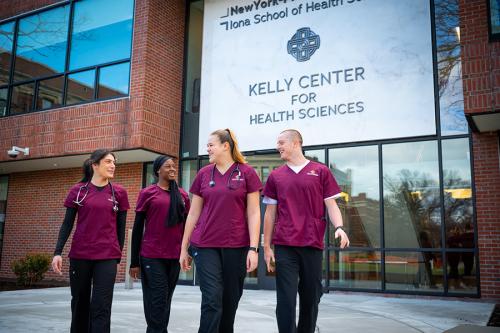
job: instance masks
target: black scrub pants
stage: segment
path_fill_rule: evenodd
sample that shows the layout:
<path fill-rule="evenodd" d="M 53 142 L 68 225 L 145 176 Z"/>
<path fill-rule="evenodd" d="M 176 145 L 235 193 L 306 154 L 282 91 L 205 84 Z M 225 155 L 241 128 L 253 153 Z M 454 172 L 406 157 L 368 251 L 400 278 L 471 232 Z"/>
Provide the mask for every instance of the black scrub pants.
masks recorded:
<path fill-rule="evenodd" d="M 110 326 L 111 310 L 114 286 L 117 270 L 117 259 L 101 260 L 92 260 L 70 259 L 70 285 L 72 298 L 71 303 L 72 316 L 71 329 L 71 333 L 105 333 L 110 332 Z"/>
<path fill-rule="evenodd" d="M 277 304 L 276 312 L 278 327 L 280 333 L 314 333 L 318 314 L 318 307 L 322 293 L 322 250 L 310 247 L 295 247 L 275 245 L 276 274 Z M 298 291 L 300 304 L 298 326 L 296 323 L 296 301 Z"/>
<path fill-rule="evenodd" d="M 243 292 L 244 281 L 246 274 L 246 260 L 248 252 L 248 248 L 199 248 L 191 246 L 190 253 L 194 259 L 196 266 L 197 276 L 202 294 L 201 313 L 199 333 L 231 333 L 234 331 L 233 326 L 238 304 Z"/>
<path fill-rule="evenodd" d="M 172 297 L 178 280 L 180 269 L 179 259 L 157 259 L 141 257 L 141 280 L 143 295 L 144 312 L 147 324 L 147 333 L 167 333 L 170 314 Z"/>

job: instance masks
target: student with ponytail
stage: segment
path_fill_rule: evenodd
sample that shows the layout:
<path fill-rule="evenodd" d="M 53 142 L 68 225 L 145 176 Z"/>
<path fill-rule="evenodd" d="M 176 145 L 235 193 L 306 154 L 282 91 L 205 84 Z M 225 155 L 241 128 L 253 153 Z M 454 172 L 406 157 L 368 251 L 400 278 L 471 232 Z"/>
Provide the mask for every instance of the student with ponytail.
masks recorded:
<path fill-rule="evenodd" d="M 193 195 L 191 208 L 188 215 L 181 249 L 180 262 L 183 271 L 191 269 L 191 257 L 195 261 L 202 297 L 199 333 L 232 333 L 236 311 L 243 291 L 243 286 L 246 273 L 257 269 L 260 221 L 259 192 L 263 187 L 254 169 L 246 164 L 245 160 L 239 149 L 233 132 L 228 129 L 214 131 L 209 137 L 207 148 L 210 164 L 199 171 L 190 189 Z"/>
<path fill-rule="evenodd" d="M 187 193 L 176 184 L 177 174 L 174 159 L 160 154 L 153 163 L 153 172 L 158 182 L 141 190 L 137 201 L 135 221 L 132 234 L 131 264 L 129 273 L 134 280 L 141 276 L 144 310 L 148 333 L 166 333 L 169 320 L 171 300 L 178 280 L 180 270 L 179 259 L 185 219 L 189 210 L 189 198 Z"/>
<path fill-rule="evenodd" d="M 117 184 L 111 184 L 110 179 L 114 177 L 116 159 L 113 153 L 104 149 L 100 149 L 93 152 L 83 165 L 84 178 L 71 188 L 64 204 L 66 208 L 65 218 L 60 230 L 52 264 L 53 271 L 62 275 L 62 266 L 63 260 L 61 256 L 65 244 L 73 228 L 74 222 L 78 215 L 76 230 L 73 236 L 69 255 L 70 260 L 69 273 L 72 299 L 71 304 L 72 315 L 71 326 L 71 332 L 110 332 L 110 322 L 113 291 L 117 270 L 117 265 L 120 261 L 125 237 L 126 216 L 129 205 L 127 193 L 124 188 Z"/>

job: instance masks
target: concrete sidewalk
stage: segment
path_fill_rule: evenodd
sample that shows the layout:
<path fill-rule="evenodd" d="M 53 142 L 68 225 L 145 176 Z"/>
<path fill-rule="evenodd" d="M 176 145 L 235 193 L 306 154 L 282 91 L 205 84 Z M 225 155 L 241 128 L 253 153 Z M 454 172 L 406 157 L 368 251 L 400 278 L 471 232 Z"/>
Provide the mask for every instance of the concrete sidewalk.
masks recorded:
<path fill-rule="evenodd" d="M 331 293 L 323 295 L 320 307 L 318 325 L 321 333 L 345 332 L 352 333 L 408 333 L 421 332 L 438 333 L 461 324 L 486 325 L 494 304 L 458 301 L 454 299 L 445 300 L 390 298 L 379 296 Z M 39 333 L 50 332 L 69 332 L 70 318 L 70 288 L 51 288 L 31 290 L 0 292 L 0 332 L 35 332 Z M 245 290 L 236 316 L 235 333 L 277 333 L 274 310 L 275 306 L 275 291 Z M 116 284 L 112 314 L 112 332 L 145 332 L 146 327 L 143 313 L 141 285 L 136 282 L 134 290 L 125 290 L 123 284 Z M 198 287 L 186 286 L 178 286 L 174 294 L 169 329 L 170 333 L 184 333 L 197 332 L 199 319 L 201 294 Z"/>

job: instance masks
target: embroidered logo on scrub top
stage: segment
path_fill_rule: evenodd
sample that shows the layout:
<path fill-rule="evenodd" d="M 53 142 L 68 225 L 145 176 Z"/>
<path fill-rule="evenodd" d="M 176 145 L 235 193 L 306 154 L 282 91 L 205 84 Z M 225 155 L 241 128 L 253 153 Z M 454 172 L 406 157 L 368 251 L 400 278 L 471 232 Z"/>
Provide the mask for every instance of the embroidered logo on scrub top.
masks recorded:
<path fill-rule="evenodd" d="M 307 175 L 319 177 L 319 174 L 314 170 L 312 170 L 308 172 Z"/>

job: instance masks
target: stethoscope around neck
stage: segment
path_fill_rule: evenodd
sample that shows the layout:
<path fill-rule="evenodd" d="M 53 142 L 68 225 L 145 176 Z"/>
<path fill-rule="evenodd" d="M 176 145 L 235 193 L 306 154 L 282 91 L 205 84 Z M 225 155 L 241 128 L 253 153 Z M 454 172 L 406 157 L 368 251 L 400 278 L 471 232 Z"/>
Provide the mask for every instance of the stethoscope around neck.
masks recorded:
<path fill-rule="evenodd" d="M 73 200 L 74 203 L 81 207 L 83 206 L 83 202 L 87 196 L 89 191 L 89 185 L 90 181 L 81 186 L 80 186 L 75 200 Z M 113 208 L 112 208 L 114 212 L 118 212 L 119 209 L 117 203 L 114 189 L 110 181 L 108 184 L 110 186 L 112 194 Z M 82 198 L 80 198 L 80 196 L 83 189 L 85 192 Z"/>
<path fill-rule="evenodd" d="M 235 189 L 239 187 L 239 185 L 235 187 L 231 186 L 232 183 L 231 183 L 233 175 L 236 173 L 236 180 L 238 181 L 238 185 L 241 178 L 241 172 L 239 167 L 239 163 L 236 162 L 236 167 L 232 169 L 232 170 L 229 175 L 226 186 L 230 189 Z M 211 177 L 209 183 L 209 187 L 213 188 L 215 185 L 214 175 L 216 167 L 216 166 L 215 162 L 211 171 Z"/>

